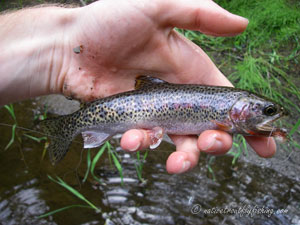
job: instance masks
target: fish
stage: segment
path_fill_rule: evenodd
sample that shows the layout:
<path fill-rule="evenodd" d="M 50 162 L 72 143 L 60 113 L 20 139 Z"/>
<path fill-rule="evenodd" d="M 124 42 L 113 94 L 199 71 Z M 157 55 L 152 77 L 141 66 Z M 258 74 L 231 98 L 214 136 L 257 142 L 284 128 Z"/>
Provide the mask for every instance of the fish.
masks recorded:
<path fill-rule="evenodd" d="M 103 98 L 87 103 L 79 110 L 71 114 L 47 119 L 40 122 L 40 126 L 50 139 L 48 149 L 51 162 L 55 164 L 64 158 L 74 138 L 81 133 L 83 138 L 84 148 L 93 148 L 98 147 L 113 136 L 134 128 L 150 130 L 152 135 L 150 148 L 155 149 L 160 143 L 165 134 L 188 135 L 197 135 L 206 130 L 221 130 L 233 134 L 240 134 L 248 136 L 256 136 L 277 137 L 285 140 L 287 133 L 286 129 L 275 127 L 271 123 L 289 114 L 281 105 L 261 96 L 248 91 L 232 87 L 200 85 L 196 84 L 179 84 L 169 83 L 161 79 L 149 76 L 138 76 L 135 82 L 135 89 Z"/>

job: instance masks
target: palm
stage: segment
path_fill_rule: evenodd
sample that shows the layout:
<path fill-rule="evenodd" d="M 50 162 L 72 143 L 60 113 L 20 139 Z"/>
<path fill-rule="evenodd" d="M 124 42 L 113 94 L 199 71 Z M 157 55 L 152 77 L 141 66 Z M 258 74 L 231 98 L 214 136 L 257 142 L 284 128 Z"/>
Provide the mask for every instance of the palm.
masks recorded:
<path fill-rule="evenodd" d="M 150 1 L 146 0 L 110 1 L 103 0 L 80 9 L 76 12 L 81 15 L 76 25 L 76 30 L 72 35 L 69 52 L 71 52 L 70 58 L 71 64 L 64 79 L 64 94 L 73 96 L 80 99 L 89 101 L 101 97 L 128 90 L 133 88 L 135 77 L 142 74 L 154 75 L 170 82 L 185 83 L 199 83 L 215 85 L 231 85 L 202 50 L 173 30 L 174 27 L 199 30 L 207 34 L 228 36 L 238 34 L 246 28 L 247 22 L 227 12 L 211 1 L 207 0 L 200 1 L 196 0 L 154 0 Z M 213 138 L 217 141 L 207 151 L 215 150 L 217 154 L 224 153 L 231 147 L 232 141 L 231 136 L 225 132 L 209 131 L 201 134 L 198 139 L 194 137 L 176 136 L 172 137 L 177 147 L 177 152 L 171 154 L 167 163 L 167 171 L 176 173 L 182 172 L 196 165 L 199 157 L 199 149 L 204 149 L 203 145 Z M 132 130 L 124 133 L 121 143 L 122 147 L 128 150 L 133 149 L 138 150 L 149 146 L 149 137 L 143 130 L 137 131 Z M 274 142 L 270 142 L 266 139 L 254 139 L 248 141 L 260 155 L 269 156 L 273 154 L 275 150 Z M 76 55 L 71 49 L 81 45 L 83 50 Z"/>
<path fill-rule="evenodd" d="M 81 45 L 83 48 L 80 54 L 73 54 L 75 61 L 66 80 L 68 82 L 65 86 L 70 88 L 65 90 L 65 94 L 70 94 L 67 90 L 72 90 L 72 95 L 83 100 L 90 100 L 101 97 L 128 90 L 133 87 L 135 76 L 142 74 L 150 74 L 161 77 L 172 82 L 189 83 L 200 83 L 204 80 L 208 83 L 219 85 L 231 85 L 220 73 L 202 50 L 172 30 L 173 26 L 163 26 L 162 22 L 158 20 L 157 12 L 153 9 L 152 13 L 148 7 L 140 8 L 130 4 L 125 4 L 121 13 L 117 11 L 119 2 L 114 1 L 108 2 L 107 6 L 116 10 L 109 10 L 114 19 L 107 22 L 99 17 L 106 10 L 101 1 L 90 6 L 93 10 L 88 12 L 87 16 L 82 17 L 80 27 L 85 30 L 78 29 L 79 34 L 75 36 L 77 41 L 72 48 Z M 99 21 L 95 20 L 98 15 Z"/>

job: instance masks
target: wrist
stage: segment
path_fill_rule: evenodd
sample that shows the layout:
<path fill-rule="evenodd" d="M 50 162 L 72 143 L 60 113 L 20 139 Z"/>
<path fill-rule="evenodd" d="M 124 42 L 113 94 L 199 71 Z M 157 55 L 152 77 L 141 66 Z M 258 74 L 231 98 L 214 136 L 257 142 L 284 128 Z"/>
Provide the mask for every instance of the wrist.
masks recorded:
<path fill-rule="evenodd" d="M 61 82 L 63 82 L 61 78 L 63 74 L 67 73 L 69 60 L 70 58 L 65 54 L 70 54 L 68 43 L 69 45 L 68 29 L 71 29 L 74 22 L 73 9 L 50 7 L 41 8 L 27 9 L 1 16 L 0 25 L 0 47 L 2 50 L 0 57 L 0 76 L 1 80 L 0 87 L 0 105 L 10 102 L 32 97 L 54 93 L 60 93 Z"/>

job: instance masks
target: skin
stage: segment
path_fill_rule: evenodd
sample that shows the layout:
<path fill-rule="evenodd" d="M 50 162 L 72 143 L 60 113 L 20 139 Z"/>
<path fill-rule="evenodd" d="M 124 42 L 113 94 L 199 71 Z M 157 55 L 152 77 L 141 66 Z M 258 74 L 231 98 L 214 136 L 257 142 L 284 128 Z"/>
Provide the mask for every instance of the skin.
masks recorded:
<path fill-rule="evenodd" d="M 103 0 L 81 8 L 69 8 L 47 7 L 22 10 L 13 13 L 5 14 L 0 17 L 0 48 L 2 52 L 0 56 L 1 65 L 0 70 L 0 105 L 27 98 L 54 93 L 58 93 L 85 101 L 89 101 L 121 92 L 133 89 L 135 77 L 139 75 L 152 75 L 172 83 L 189 83 L 228 86 L 233 86 L 216 67 L 203 50 L 172 29 L 175 27 L 194 30 L 213 36 L 236 36 L 247 28 L 248 20 L 230 13 L 209 0 L 125 0 Z M 193 136 L 171 136 L 177 150 L 169 156 L 165 167 L 169 173 L 182 173 L 197 165 L 201 151 L 215 155 L 225 154 L 232 147 L 232 137 L 226 132 L 209 130 L 201 133 L 199 137 Z M 127 151 L 137 151 L 147 148 L 150 143 L 149 135 L 151 131 L 133 129 L 126 132 L 121 139 L 121 147 Z M 247 137 L 247 140 L 260 157 L 271 157 L 276 151 L 275 140 L 261 137 Z M 80 54 L 76 54 L 73 49 L 81 46 Z"/>

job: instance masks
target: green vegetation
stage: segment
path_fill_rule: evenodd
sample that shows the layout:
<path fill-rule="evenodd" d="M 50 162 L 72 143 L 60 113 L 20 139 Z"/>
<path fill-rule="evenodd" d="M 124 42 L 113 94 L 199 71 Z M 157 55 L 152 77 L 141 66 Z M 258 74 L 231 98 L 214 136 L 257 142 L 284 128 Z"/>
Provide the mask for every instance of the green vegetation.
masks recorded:
<path fill-rule="evenodd" d="M 48 145 L 47 138 L 46 136 L 38 137 L 28 134 L 31 133 L 40 133 L 30 129 L 18 126 L 18 124 L 14 109 L 13 104 L 8 104 L 10 105 L 5 105 L 4 108 L 7 109 L 13 120 L 13 124 L 12 125 L 6 124 L 1 123 L 1 125 L 10 126 L 12 129 L 11 139 L 4 149 L 5 150 L 9 149 L 16 141 L 17 140 L 18 145 L 22 158 L 24 158 L 23 152 L 21 147 L 23 140 L 24 137 L 32 140 L 36 142 L 41 143 L 41 141 L 46 141 L 42 155 L 42 159 L 43 159 L 46 153 L 46 149 Z M 47 118 L 47 106 L 45 106 L 44 113 L 43 115 L 39 115 L 34 118 L 34 120 L 38 120 L 36 119 L 42 120 Z"/>
<path fill-rule="evenodd" d="M 299 89 L 300 81 L 298 75 L 294 72 L 298 72 L 300 48 L 299 40 L 300 34 L 300 5 L 295 0 L 292 7 L 286 1 L 282 0 L 273 1 L 269 0 L 262 1 L 258 0 L 249 1 L 245 0 L 216 0 L 217 3 L 231 12 L 248 18 L 250 22 L 246 31 L 241 35 L 234 37 L 209 37 L 195 31 L 180 30 L 185 36 L 200 46 L 207 52 L 217 65 L 228 77 L 236 87 L 246 89 L 261 94 L 281 103 L 293 113 L 292 117 L 293 121 L 290 120 L 283 125 L 289 129 L 290 141 L 289 139 L 290 146 L 300 149 L 300 144 L 293 139 L 293 136 L 300 135 L 300 108 L 299 104 L 300 100 L 300 94 Z M 85 183 L 90 173 L 94 180 L 100 183 L 104 182 L 95 174 L 95 169 L 101 158 L 106 151 L 112 165 L 118 170 L 123 184 L 123 180 L 124 172 L 120 162 L 120 158 L 115 150 L 111 146 L 107 141 L 92 158 L 91 149 L 87 150 L 87 168 L 83 180 Z M 13 119 L 13 124 L 11 127 L 11 138 L 4 150 L 9 149 L 17 139 L 20 144 L 23 137 L 39 142 L 46 139 L 46 137 L 39 138 L 26 133 L 18 134 L 17 130 L 18 125 L 13 105 L 4 106 Z M 76 190 L 59 178 L 55 179 L 49 176 L 49 179 L 65 188 L 78 198 L 86 203 L 86 205 L 72 205 L 64 207 L 42 215 L 41 217 L 49 216 L 61 211 L 75 207 L 82 207 L 100 210 Z M 232 163 L 234 165 L 241 154 L 247 154 L 247 145 L 245 139 L 240 135 L 235 136 L 234 149 L 228 153 L 233 156 Z M 145 181 L 142 175 L 143 165 L 149 152 L 146 152 L 142 157 L 141 153 L 137 152 L 137 162 L 135 166 L 138 178 L 141 182 Z M 207 163 L 208 171 L 214 180 L 216 179 L 214 172 L 211 166 L 215 157 L 211 157 Z M 14 4 L 18 7 L 23 7 L 24 2 L 21 0 Z M 46 109 L 44 114 L 39 116 L 41 120 L 47 118 Z M 3 7 L 5 1 L 0 1 L 0 7 Z M 89 3 L 92 1 L 86 0 L 82 0 L 83 3 Z M 46 152 L 45 146 L 42 157 L 43 158 Z M 43 3 L 48 1 L 39 1 Z"/>
<path fill-rule="evenodd" d="M 292 79 L 297 77 L 293 74 L 288 74 L 288 65 L 298 64 L 300 47 L 299 41 L 300 31 L 300 10 L 288 6 L 284 0 L 272 1 L 268 0 L 264 1 L 247 1 L 243 0 L 237 1 L 225 1 L 219 0 L 218 3 L 227 10 L 245 17 L 250 21 L 247 29 L 244 33 L 238 36 L 230 38 L 226 37 L 209 37 L 194 31 L 182 31 L 186 37 L 203 47 L 209 54 L 234 84 L 237 87 L 256 92 L 282 103 L 290 109 L 295 109 L 300 112 L 299 106 L 297 103 L 300 99 L 300 93 Z M 294 102 L 286 96 L 290 94 L 294 96 Z"/>
<path fill-rule="evenodd" d="M 49 175 L 48 174 L 48 178 L 52 181 L 60 185 L 66 189 L 78 198 L 86 203 L 86 205 L 72 205 L 61 208 L 44 214 L 38 217 L 41 218 L 46 217 L 54 214 L 71 208 L 77 207 L 86 208 L 90 208 L 98 211 L 102 211 L 101 210 L 88 200 L 79 192 L 75 189 L 62 180 L 61 178 L 57 177 L 56 180 Z"/>
<path fill-rule="evenodd" d="M 120 175 L 121 179 L 121 183 L 123 186 L 123 170 L 120 161 L 119 157 L 120 158 L 114 148 L 113 149 L 111 145 L 108 140 L 107 142 L 105 142 L 99 150 L 93 159 L 91 159 L 91 156 L 90 149 L 88 150 L 87 155 L 87 170 L 84 177 L 83 182 L 85 182 L 88 176 L 89 172 L 90 172 L 93 178 L 100 183 L 102 183 L 102 182 L 95 174 L 95 169 L 96 165 L 105 151 L 106 149 L 108 154 L 109 159 L 111 166 L 113 163 L 115 167 L 118 171 Z"/>
<path fill-rule="evenodd" d="M 300 81 L 293 67 L 299 66 L 299 62 L 300 46 L 299 42 L 300 32 L 300 5 L 294 2 L 293 6 L 289 6 L 287 1 L 281 0 L 274 1 L 270 0 L 261 1 L 257 0 L 253 1 L 241 0 L 229 1 L 231 0 L 216 0 L 218 4 L 231 12 L 245 17 L 249 19 L 249 25 L 245 32 L 235 37 L 210 37 L 195 31 L 180 30 L 185 36 L 197 44 L 205 50 L 236 87 L 252 91 L 268 97 L 280 103 L 293 113 L 291 120 L 282 125 L 294 131 L 289 133 L 291 137 L 289 141 L 292 147 L 299 148 L 299 144 L 292 138 L 292 135 L 300 135 L 299 126 L 299 122 L 294 124 L 300 114 L 300 92 L 295 82 L 298 78 L 298 86 L 300 85 Z M 235 138 L 235 144 L 236 150 L 229 153 L 234 155 L 233 164 L 238 157 L 246 149 L 245 141 L 240 135 Z"/>
<path fill-rule="evenodd" d="M 232 150 L 227 153 L 233 156 L 232 163 L 233 166 L 237 161 L 238 159 L 242 154 L 243 153 L 245 153 L 246 156 L 248 156 L 248 150 L 245 138 L 241 135 L 237 135 L 234 140 L 236 140 L 233 143 L 233 147 L 236 148 Z"/>
<path fill-rule="evenodd" d="M 145 183 L 146 181 L 142 176 L 142 172 L 144 163 L 148 155 L 148 150 L 147 150 L 144 155 L 145 156 L 141 157 L 140 152 L 137 152 L 136 154 L 137 160 L 137 164 L 136 162 L 135 167 L 136 169 L 137 175 L 139 179 L 142 183 Z"/>
<path fill-rule="evenodd" d="M 115 166 L 118 171 L 121 178 L 121 185 L 124 185 L 123 180 L 123 170 L 120 162 L 120 158 L 114 148 L 113 149 L 111 145 L 108 141 L 103 144 L 99 150 L 93 158 L 91 156 L 91 149 L 88 149 L 87 154 L 87 169 L 85 173 L 84 177 L 82 181 L 84 183 L 87 179 L 89 174 L 91 174 L 92 178 L 96 181 L 102 184 L 105 183 L 101 179 L 96 176 L 95 171 L 96 166 L 104 152 L 107 151 L 108 156 L 110 160 L 110 164 Z M 79 207 L 95 209 L 98 211 L 102 211 L 99 209 L 89 201 L 79 192 L 64 181 L 61 178 L 57 177 L 57 180 L 53 179 L 52 177 L 48 175 L 48 178 L 52 181 L 60 185 L 69 191 L 81 200 L 85 201 L 87 205 L 82 205 L 78 204 L 74 205 L 70 205 L 44 214 L 38 217 L 40 218 L 50 216 L 54 214 L 71 208 Z M 142 176 L 142 170 L 144 162 L 148 154 L 147 150 L 143 157 L 141 157 L 139 152 L 137 152 L 137 164 L 135 165 L 137 174 L 140 181 L 144 184 L 145 180 Z"/>
<path fill-rule="evenodd" d="M 215 156 L 209 156 L 209 159 L 207 163 L 207 168 L 209 173 L 211 174 L 213 181 L 216 181 L 216 179 L 214 171 L 211 166 L 211 164 L 212 166 L 215 160 Z"/>
<path fill-rule="evenodd" d="M 11 138 L 9 142 L 6 146 L 4 150 L 6 150 L 14 143 L 16 135 L 16 132 L 17 122 L 13 106 L 13 104 L 9 104 L 11 105 L 5 105 L 4 107 L 6 108 L 13 119 L 14 120 L 14 124 L 12 126 L 12 134 Z"/>

